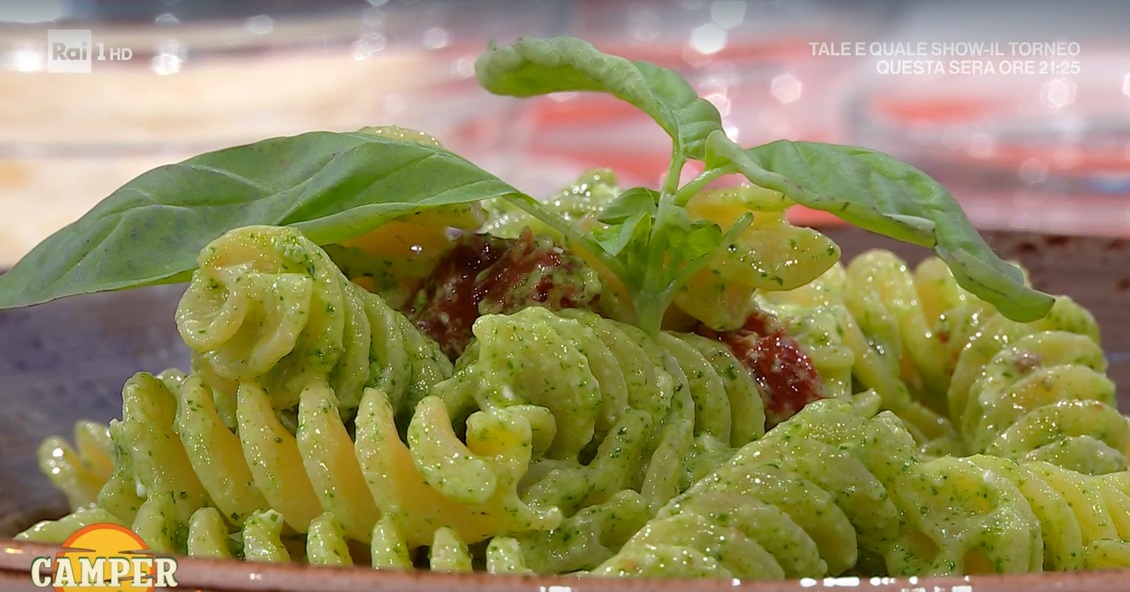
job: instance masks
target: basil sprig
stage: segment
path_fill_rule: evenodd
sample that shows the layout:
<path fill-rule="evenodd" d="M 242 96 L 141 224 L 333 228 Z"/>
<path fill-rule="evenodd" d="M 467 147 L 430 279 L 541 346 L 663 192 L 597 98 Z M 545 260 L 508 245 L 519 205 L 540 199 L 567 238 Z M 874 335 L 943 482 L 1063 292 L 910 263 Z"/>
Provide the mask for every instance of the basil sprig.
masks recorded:
<path fill-rule="evenodd" d="M 363 234 L 391 219 L 439 207 L 506 198 L 595 256 L 623 281 L 634 304 L 637 325 L 655 332 L 677 290 L 720 251 L 736 241 L 757 212 L 748 213 L 726 230 L 709 221 L 689 219 L 684 206 L 698 191 L 723 175 L 741 174 L 753 184 L 780 192 L 791 202 L 829 212 L 871 231 L 934 249 L 951 267 L 960 284 L 1018 322 L 1044 317 L 1054 299 L 1025 285 L 1020 270 L 1000 259 L 982 239 L 951 195 L 926 174 L 885 154 L 857 147 L 785 140 L 745 149 L 725 136 L 718 111 L 675 72 L 647 63 L 604 54 L 580 39 L 561 37 L 552 39 L 524 38 L 504 47 L 491 47 L 476 63 L 476 75 L 484 88 L 497 94 L 525 97 L 564 91 L 606 92 L 647 112 L 672 138 L 671 164 L 660 188 L 627 187 L 600 215 L 601 226 L 585 232 L 535 200 L 459 156 L 429 143 L 362 132 L 317 132 L 271 139 L 205 154 L 146 172 L 107 197 L 81 218 L 46 239 L 0 278 L 0 309 L 33 305 L 68 296 L 185 280 L 194 267 L 197 253 L 209 242 L 235 227 L 266 224 L 296 226 L 319 244 L 330 244 Z M 689 160 L 703 161 L 703 172 L 686 184 L 680 184 L 681 171 Z"/>
<path fill-rule="evenodd" d="M 716 252 L 737 237 L 747 217 L 725 232 L 711 232 L 687 221 L 683 207 L 696 192 L 721 176 L 738 173 L 756 185 L 780 192 L 791 202 L 828 212 L 867 230 L 931 248 L 949 265 L 959 284 L 1019 322 L 1043 318 L 1054 302 L 1053 297 L 1026 286 L 1020 270 L 999 258 L 981 237 L 950 193 L 921 170 L 882 153 L 862 148 L 821 143 L 779 141 L 746 149 L 725 136 L 717 110 L 675 73 L 653 65 L 602 54 L 585 41 L 566 37 L 551 39 L 522 39 L 508 46 L 489 49 L 475 64 L 480 83 L 491 92 L 516 96 L 529 96 L 564 91 L 602 91 L 627 101 L 649 114 L 672 137 L 672 161 L 660 192 L 629 188 L 608 206 L 601 219 L 610 225 L 601 229 L 603 251 L 596 253 L 622 278 L 634 300 L 638 325 L 655 331 L 676 290 Z M 690 158 L 704 162 L 704 172 L 684 186 L 678 186 L 683 167 Z M 547 212 L 528 210 L 540 219 Z"/>

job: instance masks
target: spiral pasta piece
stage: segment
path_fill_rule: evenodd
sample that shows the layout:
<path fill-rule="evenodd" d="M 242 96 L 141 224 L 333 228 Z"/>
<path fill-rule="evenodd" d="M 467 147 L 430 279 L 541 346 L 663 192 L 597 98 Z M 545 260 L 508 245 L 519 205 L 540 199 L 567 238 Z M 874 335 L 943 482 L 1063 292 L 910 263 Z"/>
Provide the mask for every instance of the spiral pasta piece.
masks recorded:
<path fill-rule="evenodd" d="M 101 507 L 79 509 L 56 520 L 44 520 L 17 534 L 14 539 L 48 543 L 61 543 L 79 529 L 95 524 L 106 523 L 129 527 L 129 523 L 120 519 L 116 516 Z"/>
<path fill-rule="evenodd" d="M 189 555 L 224 558 L 232 558 L 232 546 L 244 560 L 278 563 L 299 560 L 312 565 L 337 566 L 354 565 L 360 561 L 379 569 L 410 569 L 415 566 L 408 549 L 391 524 L 383 518 L 375 524 L 370 537 L 374 542 L 368 557 L 362 559 L 359 553 L 348 546 L 349 539 L 341 525 L 330 515 L 324 514 L 312 521 L 310 532 L 304 540 L 285 533 L 281 516 L 273 510 L 258 512 L 249 517 L 235 537 L 230 537 L 222 527 L 222 520 L 213 508 L 202 508 L 194 516 L 188 530 Z M 472 570 L 472 555 L 467 545 L 451 527 L 440 527 L 430 542 L 426 564 L 432 571 L 453 572 L 468 572 Z M 511 555 L 510 560 L 521 560 Z"/>
<path fill-rule="evenodd" d="M 1039 543 L 1039 524 L 1016 484 L 977 465 L 968 458 L 943 457 L 914 467 L 892 492 L 898 505 L 907 513 L 907 523 L 898 542 L 887 554 L 887 565 L 894 574 L 928 574 L 1006 572 L 1027 572 L 1039 567 L 1042 553 Z"/>
<path fill-rule="evenodd" d="M 435 343 L 423 337 L 404 316 L 396 312 L 381 299 L 348 281 L 326 253 L 291 227 L 252 227 L 233 230 L 208 245 L 199 256 L 199 267 L 177 310 L 177 323 L 183 340 L 195 353 L 196 369 L 215 387 L 225 386 L 227 390 L 218 402 L 227 407 L 224 417 L 234 417 L 231 409 L 236 398 L 235 384 L 257 382 L 270 394 L 273 409 L 287 409 L 296 405 L 303 389 L 311 380 L 326 378 L 339 399 L 341 412 L 347 416 L 357 407 L 364 386 L 385 390 L 399 408 L 411 409 L 433 383 L 451 374 L 451 364 Z"/>
<path fill-rule="evenodd" d="M 176 432 L 184 445 L 191 465 L 223 517 L 235 524 L 241 524 L 251 513 L 267 508 L 267 501 L 256 485 L 239 436 L 232 432 L 220 417 L 212 391 L 198 374 L 183 381 L 176 419 Z"/>
<path fill-rule="evenodd" d="M 297 431 L 293 435 L 284 429 L 271 408 L 269 395 L 258 385 L 240 385 L 238 402 L 239 438 L 220 422 L 209 389 L 196 374 L 186 378 L 178 398 L 158 378 L 141 373 L 127 383 L 122 420 L 113 425 L 130 462 L 117 468 L 123 478 L 106 480 L 102 493 L 116 491 L 124 481 L 140 490 L 132 515 L 116 515 L 105 507 L 86 508 L 68 518 L 32 529 L 36 537 L 62 540 L 90 516 L 130 525 L 155 550 L 217 557 L 238 556 L 248 560 L 285 561 L 298 558 L 327 565 L 350 562 L 349 540 L 368 545 L 382 562 L 441 538 L 443 558 L 435 560 L 453 569 L 466 563 L 457 559 L 459 547 L 495 536 L 550 529 L 562 522 L 559 509 L 533 510 L 518 498 L 518 482 L 528 466 L 532 438 L 528 416 L 538 419 L 539 412 L 520 406 L 471 415 L 466 444 L 455 438 L 443 403 L 433 396 L 423 399 L 408 431 L 447 432 L 436 446 L 406 444 L 400 437 L 389 400 L 382 392 L 367 388 L 356 421 L 356 440 L 351 439 L 337 409 L 337 399 L 325 381 L 311 382 L 300 396 Z M 483 467 L 487 486 L 476 504 L 448 497 L 429 484 L 417 466 L 442 461 L 455 455 Z M 233 549 L 227 544 L 233 530 L 242 537 L 242 547 Z M 188 532 L 186 541 L 172 537 L 175 532 Z"/>
<path fill-rule="evenodd" d="M 862 386 L 881 394 L 885 406 L 901 418 L 927 451 L 934 454 L 986 453 L 1017 459 L 1043 459 L 1086 472 L 1098 473 L 1125 469 L 1130 426 L 1117 409 L 1113 385 L 1105 375 L 1106 363 L 1098 344 L 1098 329 L 1091 315 L 1068 298 L 1060 297 L 1047 317 L 1029 324 L 1011 321 L 960 287 L 946 266 L 936 258 L 927 259 L 913 270 L 891 252 L 874 250 L 854 258 L 846 268 L 836 267 L 797 291 L 765 293 L 759 298 L 764 307 L 781 317 L 807 348 L 826 383 L 843 384 L 844 357 L 850 357 L 851 376 Z"/>
<path fill-rule="evenodd" d="M 971 453 L 983 452 L 1018 459 L 1041 459 L 1090 474 L 1126 470 L 1130 425 L 1117 409 L 1114 386 L 1105 375 L 1106 363 L 1099 345 L 1099 332 L 1092 315 L 1067 297 L 1060 297 L 1046 317 L 1031 323 L 1017 323 L 997 314 L 985 321 L 979 332 L 972 335 L 958 356 L 948 391 L 949 408 Z"/>
<path fill-rule="evenodd" d="M 283 532 L 281 516 L 273 510 L 254 513 L 241 528 L 236 545 L 244 558 L 250 561 L 283 562 L 301 559 L 311 565 L 345 566 L 355 564 L 359 557 L 348 545 L 348 538 L 340 524 L 329 514 L 322 514 L 312 522 L 311 531 L 304 542 L 287 535 Z M 202 508 L 194 517 L 188 533 L 190 554 L 199 556 L 232 557 L 227 541 L 234 540 L 213 521 L 214 509 Z M 429 567 L 434 570 L 451 572 L 470 571 L 472 558 L 467 546 L 451 528 L 443 527 L 438 530 L 430 546 Z M 374 526 L 371 538 L 375 541 L 370 556 L 363 561 L 375 567 L 407 569 L 414 567 L 406 548 L 387 522 L 381 521 Z M 302 557 L 292 556 L 292 550 L 304 553 Z"/>
<path fill-rule="evenodd" d="M 459 532 L 465 541 L 474 542 L 490 537 L 529 530 L 545 530 L 560 524 L 561 512 L 555 508 L 538 509 L 529 506 L 517 497 L 518 481 L 528 466 L 532 437 L 530 422 L 524 407 L 494 414 L 482 412 L 470 418 L 466 446 L 454 438 L 450 420 L 441 400 L 430 397 L 422 401 L 412 423 L 427 424 L 428 429 L 446 432 L 448 441 L 455 447 L 439 458 L 415 455 L 399 438 L 388 400 L 378 391 L 368 391 L 358 421 L 357 458 L 384 520 L 404 538 L 410 548 L 426 544 L 440 526 L 451 526 Z M 487 467 L 494 472 L 489 485 L 472 489 L 466 483 L 450 483 L 445 480 L 429 481 L 418 466 L 450 459 Z M 444 491 L 468 494 L 464 502 L 450 497 Z"/>
<path fill-rule="evenodd" d="M 963 430 L 972 451 L 1021 460 L 1046 460 L 1067 468 L 1088 473 L 1106 473 L 1126 470 L 1126 451 L 1130 441 L 1130 423 L 1117 409 L 1115 386 L 1105 375 L 1107 363 L 1100 347 L 1089 336 L 1061 331 L 1042 331 L 1022 337 L 993 356 L 972 386 L 970 400 L 962 419 Z"/>
<path fill-rule="evenodd" d="M 511 539 L 516 550 L 521 553 L 523 568 L 535 573 L 569 573 L 591 568 L 608 559 L 653 516 L 653 512 L 646 498 L 631 489 L 625 489 L 614 494 L 605 502 L 589 506 L 564 519 L 558 527 L 550 530 L 526 532 L 515 536 Z"/>
<path fill-rule="evenodd" d="M 896 538 L 900 517 L 886 490 L 911 465 L 917 462 L 914 441 L 898 420 L 885 414 L 869 418 L 878 408 L 878 397 L 868 394 L 859 399 L 830 399 L 814 402 L 761 438 L 741 448 L 733 458 L 662 508 L 656 518 L 630 539 L 619 553 L 597 568 L 594 573 L 675 577 L 702 575 L 748 579 L 815 577 L 841 573 L 856 564 L 861 551 L 882 555 Z M 653 561 L 648 557 L 666 557 L 669 561 Z"/>
<path fill-rule="evenodd" d="M 960 447 L 957 435 L 949 419 L 917 400 L 900 376 L 900 346 L 896 329 L 882 308 L 882 302 L 868 293 L 866 286 L 851 282 L 846 268 L 836 264 L 814 281 L 796 290 L 761 294 L 758 299 L 759 305 L 781 318 L 810 354 L 814 365 L 824 382 L 832 386 L 840 396 L 850 395 L 855 383 L 880 395 L 883 408 L 890 410 L 900 418 L 923 447 L 934 452 L 950 452 Z"/>
<path fill-rule="evenodd" d="M 944 457 L 915 465 L 891 492 L 906 517 L 898 543 L 889 551 L 887 564 L 893 574 L 1012 573 L 1045 570 L 1067 571 L 1096 567 L 1128 567 L 1130 559 L 1121 553 L 1128 543 L 1130 499 L 1106 478 L 1084 474 L 1042 461 L 1016 462 L 982 454 L 964 458 Z"/>
<path fill-rule="evenodd" d="M 592 572 L 601 575 L 698 576 L 747 578 L 814 577 L 839 573 L 866 559 L 892 575 L 933 575 L 1074 570 L 1130 566 L 1125 551 L 1130 544 L 1130 472 L 1088 475 L 1042 461 L 1017 461 L 993 456 L 922 458 L 901 422 L 885 412 L 868 419 L 877 407 L 877 398 L 866 396 L 855 404 L 843 399 L 816 401 L 757 441 L 745 446 L 726 464 L 667 505 L 614 556 Z M 761 544 L 761 550 L 749 545 L 749 539 Z"/>
<path fill-rule="evenodd" d="M 750 225 L 737 239 L 732 247 L 721 252 L 675 296 L 674 302 L 682 309 L 714 330 L 725 330 L 739 328 L 751 312 L 751 297 L 755 290 L 766 291 L 791 290 L 809 283 L 833 266 L 840 258 L 840 248 L 825 235 L 813 229 L 794 226 L 786 218 L 786 211 L 792 202 L 779 193 L 753 186 L 701 191 L 687 203 L 687 212 L 692 220 L 707 220 L 717 223 L 724 229 L 729 228 L 745 213 L 753 210 L 754 216 Z"/>
<path fill-rule="evenodd" d="M 940 320 L 955 307 L 977 307 L 977 302 L 960 288 L 946 268 L 943 273 L 928 264 L 920 265 L 922 280 L 899 258 L 889 251 L 871 250 L 853 259 L 845 270 L 845 303 L 867 335 L 873 340 L 876 348 L 902 379 L 908 383 L 924 403 L 944 413 L 944 390 L 952 370 L 946 367 L 949 356 L 946 351 L 949 337 L 938 327 Z M 937 308 L 930 314 L 924 304 L 927 298 Z"/>
<path fill-rule="evenodd" d="M 623 325 L 577 309 L 556 313 L 540 308 L 528 308 L 512 315 L 484 315 L 474 325 L 478 346 L 467 353 L 452 379 L 436 389 L 448 394 L 449 406 L 494 409 L 526 403 L 550 410 L 556 430 L 542 458 L 535 459 L 526 480 L 526 496 L 541 505 L 562 507 L 567 514 L 626 488 L 666 497 L 652 500 L 656 507 L 722 460 L 737 446 L 764 433 L 764 412 L 754 382 L 728 351 L 703 337 L 663 334 L 656 340 Z M 673 475 L 669 468 L 651 467 L 652 458 L 664 463 L 675 459 L 687 473 Z M 456 392 L 473 392 L 473 398 L 457 400 Z M 696 458 L 708 467 L 698 469 Z"/>
<path fill-rule="evenodd" d="M 82 489 L 84 504 L 73 513 L 58 520 L 40 522 L 22 534 L 28 538 L 60 543 L 78 528 L 96 522 L 108 522 L 131 527 L 156 551 L 175 552 L 179 543 L 171 535 L 198 509 L 207 503 L 207 493 L 191 466 L 183 443 L 175 436 L 174 426 L 178 403 L 177 397 L 166 384 L 177 384 L 175 373 L 160 377 L 147 373 L 137 373 L 126 382 L 122 395 L 123 405 L 122 418 L 110 423 L 108 433 L 114 449 L 112 473 L 107 476 L 104 467 L 97 476 L 85 466 L 80 467 L 70 462 L 52 467 L 65 471 L 86 470 Z M 77 428 L 76 438 L 80 450 L 94 448 L 106 450 L 105 431 L 83 421 Z M 88 501 L 95 485 L 99 485 L 94 501 Z M 55 460 L 66 461 L 66 451 Z M 45 447 L 50 457 L 56 457 L 51 449 Z M 67 485 L 74 483 L 74 478 L 66 478 Z"/>
<path fill-rule="evenodd" d="M 74 429 L 74 446 L 61 437 L 55 436 L 46 438 L 40 445 L 37 454 L 40 469 L 51 481 L 54 486 L 65 494 L 72 511 L 96 505 L 97 493 L 113 472 L 113 444 L 110 434 L 109 426 L 90 421 L 78 421 Z"/>
<path fill-rule="evenodd" d="M 475 342 L 459 360 L 454 375 L 431 389 L 434 397 L 451 416 L 456 430 L 465 430 L 468 443 L 475 432 L 474 418 L 521 410 L 533 427 L 528 469 L 521 478 L 521 499 L 532 507 L 560 509 L 565 521 L 553 529 L 510 535 L 525 554 L 524 568 L 540 572 L 590 569 L 611 555 L 630 534 L 622 527 L 612 536 L 600 524 L 610 516 L 639 528 L 657 508 L 728 458 L 736 447 L 764 434 L 765 416 L 758 388 L 740 362 L 720 343 L 695 335 L 663 334 L 653 339 L 637 329 L 582 310 L 551 311 L 532 306 L 510 315 L 484 315 L 474 323 Z M 479 475 L 481 467 L 456 459 L 437 466 L 418 465 L 428 482 L 452 499 L 481 500 L 485 492 L 465 489 L 467 483 L 489 488 L 492 483 Z M 564 537 L 571 539 L 567 550 L 546 551 Z M 409 442 L 421 441 L 409 427 Z"/>

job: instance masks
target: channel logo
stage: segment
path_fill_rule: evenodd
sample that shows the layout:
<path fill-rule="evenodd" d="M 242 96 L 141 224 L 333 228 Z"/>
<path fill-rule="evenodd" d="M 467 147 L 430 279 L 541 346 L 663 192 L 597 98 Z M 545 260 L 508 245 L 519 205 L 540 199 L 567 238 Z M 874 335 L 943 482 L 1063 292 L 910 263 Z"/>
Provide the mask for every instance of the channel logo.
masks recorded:
<path fill-rule="evenodd" d="M 90 29 L 49 29 L 47 33 L 47 73 L 90 73 L 92 69 L 92 35 Z"/>

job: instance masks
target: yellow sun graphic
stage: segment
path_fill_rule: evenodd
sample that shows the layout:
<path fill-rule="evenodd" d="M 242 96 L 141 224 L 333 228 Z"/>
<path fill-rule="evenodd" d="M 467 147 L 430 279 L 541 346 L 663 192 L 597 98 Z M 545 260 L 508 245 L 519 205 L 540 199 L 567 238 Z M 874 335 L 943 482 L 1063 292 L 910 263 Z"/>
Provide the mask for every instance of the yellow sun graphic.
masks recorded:
<path fill-rule="evenodd" d="M 150 592 L 154 591 L 152 568 L 152 562 L 131 562 L 127 565 L 120 561 L 115 563 L 105 560 L 109 558 L 131 558 L 153 557 L 147 551 L 148 547 L 138 535 L 123 526 L 103 523 L 90 525 L 75 532 L 62 545 L 69 550 L 57 554 L 55 567 L 57 572 L 61 569 L 68 569 L 60 564 L 67 562 L 73 571 L 74 579 L 80 583 L 76 586 L 55 586 L 57 592 L 90 592 L 89 572 L 96 571 L 101 582 L 112 582 L 113 570 L 117 570 L 118 587 L 105 587 L 100 590 L 117 590 L 121 592 Z M 85 577 L 82 569 L 88 570 Z"/>

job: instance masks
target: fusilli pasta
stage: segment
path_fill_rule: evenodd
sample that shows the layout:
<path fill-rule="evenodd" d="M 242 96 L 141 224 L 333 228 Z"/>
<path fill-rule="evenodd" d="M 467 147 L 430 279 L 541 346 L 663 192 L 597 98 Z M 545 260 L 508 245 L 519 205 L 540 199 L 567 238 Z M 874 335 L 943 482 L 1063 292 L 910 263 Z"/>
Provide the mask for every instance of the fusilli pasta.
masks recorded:
<path fill-rule="evenodd" d="M 878 397 L 862 394 L 854 405 L 846 399 L 816 401 L 757 441 L 745 446 L 727 463 L 667 505 L 614 556 L 595 570 L 594 574 L 768 579 L 834 576 L 863 564 L 893 575 L 939 575 L 959 573 L 1017 573 L 1044 569 L 1059 571 L 1128 565 L 1126 551 L 1130 541 L 1130 505 L 1125 471 L 1092 476 L 1039 460 L 1019 462 L 989 455 L 922 457 L 900 421 L 887 412 L 868 418 L 878 407 Z"/>
<path fill-rule="evenodd" d="M 928 260 L 913 271 L 889 252 L 871 252 L 842 267 L 834 250 L 813 256 L 780 281 L 730 278 L 726 257 L 744 257 L 789 235 L 809 255 L 823 243 L 788 224 L 761 194 L 713 192 L 691 210 L 713 219 L 758 204 L 764 217 L 732 255 L 724 256 L 676 302 L 698 318 L 698 333 L 663 331 L 656 335 L 607 317 L 607 305 L 559 310 L 534 305 L 475 318 L 472 339 L 455 360 L 383 298 L 350 281 L 327 252 L 290 228 L 252 227 L 232 231 L 208 245 L 176 315 L 181 334 L 194 353 L 192 372 L 137 373 L 123 387 L 121 420 L 77 424 L 73 444 L 53 436 L 40 449 L 41 468 L 68 497 L 73 514 L 29 528 L 22 538 L 59 542 L 86 523 L 110 522 L 134 529 L 155 551 L 247 560 L 502 573 L 560 573 L 776 579 L 859 573 L 905 575 L 1088 569 L 1130 565 L 1130 421 L 1119 413 L 1092 316 L 1069 299 L 1061 298 L 1046 319 L 1026 324 L 1012 322 L 958 287 L 939 260 Z M 713 327 L 752 311 L 781 323 L 819 376 L 818 396 L 792 417 L 778 416 L 757 368 Z M 555 205 L 589 218 L 607 179 L 598 175 Z M 720 302 L 701 291 L 739 284 L 742 296 L 716 318 L 703 318 L 691 303 Z"/>

